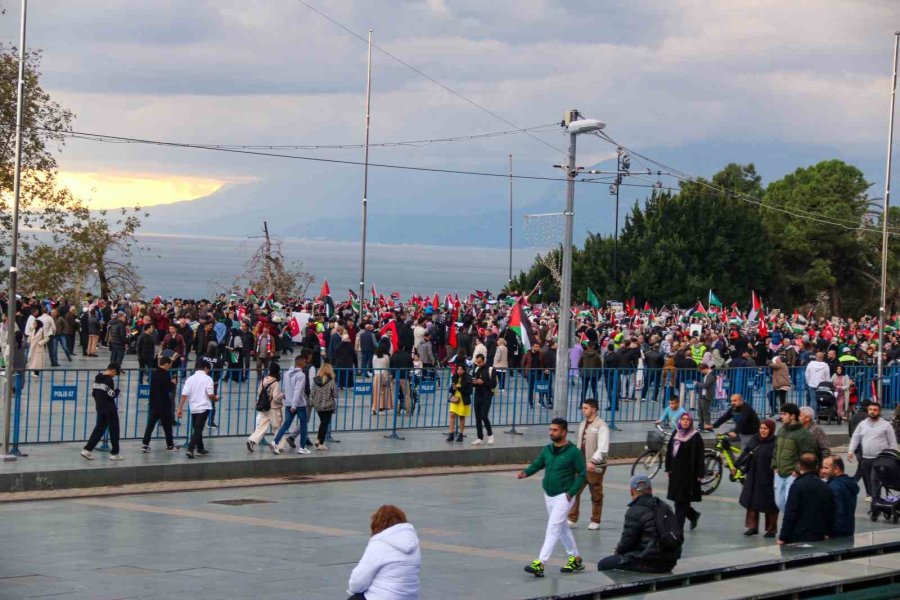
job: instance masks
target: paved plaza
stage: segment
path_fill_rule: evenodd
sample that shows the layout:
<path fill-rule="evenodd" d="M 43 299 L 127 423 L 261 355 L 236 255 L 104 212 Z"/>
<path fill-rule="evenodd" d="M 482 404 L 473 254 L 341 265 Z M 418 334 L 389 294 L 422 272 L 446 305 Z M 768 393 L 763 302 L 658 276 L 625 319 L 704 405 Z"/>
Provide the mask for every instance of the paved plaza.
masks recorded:
<path fill-rule="evenodd" d="M 521 570 L 538 553 L 547 519 L 538 476 L 520 482 L 513 471 L 432 476 L 411 476 L 324 483 L 305 483 L 197 491 L 0 504 L 0 535 L 6 542 L 0 569 L 0 598 L 7 600 L 42 597 L 91 600 L 188 597 L 206 599 L 248 598 L 265 599 L 344 599 L 348 575 L 366 546 L 370 513 L 381 504 L 394 503 L 405 510 L 418 531 L 423 547 L 422 597 L 427 599 L 528 598 L 608 584 L 611 580 L 595 571 L 596 560 L 611 552 L 618 539 L 628 498 L 629 465 L 615 465 L 607 473 L 603 523 L 599 532 L 588 531 L 583 521 L 574 534 L 590 568 L 584 573 L 565 575 L 558 573 L 563 551 L 559 547 L 543 580 L 534 579 Z M 773 540 L 743 536 L 743 511 L 736 501 L 739 486 L 727 482 L 696 507 L 703 513 L 697 531 L 687 533 L 684 558 L 706 557 L 713 560 L 740 550 L 774 548 Z M 896 529 L 883 521 L 871 524 L 861 503 L 857 512 L 857 532 Z M 653 481 L 664 490 L 664 473 Z"/>

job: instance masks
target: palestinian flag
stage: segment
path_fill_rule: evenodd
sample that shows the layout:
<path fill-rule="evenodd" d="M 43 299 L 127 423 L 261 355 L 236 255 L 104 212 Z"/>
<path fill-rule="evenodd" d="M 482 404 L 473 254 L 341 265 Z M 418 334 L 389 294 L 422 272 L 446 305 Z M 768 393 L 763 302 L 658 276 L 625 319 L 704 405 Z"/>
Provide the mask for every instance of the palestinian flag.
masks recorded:
<path fill-rule="evenodd" d="M 798 311 L 795 309 L 791 322 L 791 328 L 794 333 L 801 334 L 804 332 L 808 323 L 807 319 L 800 315 Z"/>
<path fill-rule="evenodd" d="M 521 341 L 525 350 L 530 349 L 531 344 L 528 324 L 524 317 L 521 303 L 517 303 L 513 308 L 510 315 L 509 328 L 517 334 Z"/>
<path fill-rule="evenodd" d="M 900 318 L 895 316 L 893 322 L 889 324 L 884 324 L 884 332 L 891 333 L 897 331 L 900 327 Z"/>
<path fill-rule="evenodd" d="M 348 289 L 349 295 L 350 304 L 352 309 L 359 313 L 361 309 L 358 295 L 351 289 Z"/>
<path fill-rule="evenodd" d="M 689 318 L 706 318 L 708 315 L 702 304 L 702 302 L 698 301 L 697 305 L 692 309 L 685 315 Z"/>
<path fill-rule="evenodd" d="M 330 288 L 326 278 L 323 282 L 323 284 L 320 291 L 319 297 L 320 299 L 324 299 L 325 297 L 330 295 Z"/>
<path fill-rule="evenodd" d="M 643 309 L 643 313 L 646 314 L 652 314 L 652 309 L 651 305 L 649 301 L 645 301 L 645 303 Z"/>
<path fill-rule="evenodd" d="M 723 304 L 710 288 L 708 296 L 708 305 L 711 307 L 724 308 Z"/>
<path fill-rule="evenodd" d="M 594 308 L 600 308 L 600 302 L 598 298 L 591 288 L 587 288 L 587 302 Z"/>
<path fill-rule="evenodd" d="M 252 288 L 248 288 L 247 293 L 246 291 L 247 297 L 247 302 L 254 303 L 256 303 L 258 300 L 255 292 Z"/>
<path fill-rule="evenodd" d="M 755 293 L 755 291 L 752 291 L 751 304 L 751 310 L 748 316 L 748 321 L 756 321 L 758 317 L 762 310 L 761 302 Z"/>

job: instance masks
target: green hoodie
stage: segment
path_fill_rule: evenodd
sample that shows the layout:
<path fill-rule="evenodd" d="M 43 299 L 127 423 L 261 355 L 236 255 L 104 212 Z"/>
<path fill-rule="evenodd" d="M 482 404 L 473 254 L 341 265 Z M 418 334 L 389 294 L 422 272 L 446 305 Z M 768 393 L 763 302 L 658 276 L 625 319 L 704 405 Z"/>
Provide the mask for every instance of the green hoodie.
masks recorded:
<path fill-rule="evenodd" d="M 794 423 L 787 425 L 783 425 L 776 438 L 776 447 L 773 457 L 772 466 L 780 476 L 787 477 L 793 473 L 801 454 L 806 453 L 816 454 L 818 450 L 817 442 L 810 432 L 799 423 Z"/>
<path fill-rule="evenodd" d="M 539 455 L 524 471 L 527 476 L 531 476 L 542 469 L 546 469 L 542 485 L 546 494 L 551 497 L 566 493 L 573 497 L 578 494 L 586 481 L 586 464 L 583 456 L 576 446 L 569 441 L 565 446 L 558 447 L 551 443 L 543 448 Z"/>

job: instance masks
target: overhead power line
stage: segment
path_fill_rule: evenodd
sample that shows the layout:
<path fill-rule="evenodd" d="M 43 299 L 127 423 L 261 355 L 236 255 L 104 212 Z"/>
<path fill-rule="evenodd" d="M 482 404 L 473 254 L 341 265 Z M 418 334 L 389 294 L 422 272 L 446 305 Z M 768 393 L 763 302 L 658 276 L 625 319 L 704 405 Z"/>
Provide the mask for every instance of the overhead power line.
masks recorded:
<path fill-rule="evenodd" d="M 485 113 L 513 128 L 521 129 L 519 126 L 445 84 L 381 47 L 372 43 L 373 48 L 432 83 Z M 364 43 L 369 44 L 369 39 L 304 0 L 296 0 L 302 5 Z M 525 133 L 531 138 L 563 155 L 568 154 L 564 150 L 530 133 Z"/>

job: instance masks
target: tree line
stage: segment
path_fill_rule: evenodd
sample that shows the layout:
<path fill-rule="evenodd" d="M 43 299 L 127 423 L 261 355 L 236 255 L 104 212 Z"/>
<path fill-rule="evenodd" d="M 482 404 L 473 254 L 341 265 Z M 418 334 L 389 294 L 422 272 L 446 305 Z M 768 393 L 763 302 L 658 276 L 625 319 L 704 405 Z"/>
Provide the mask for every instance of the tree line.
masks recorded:
<path fill-rule="evenodd" d="M 728 305 L 734 302 L 747 309 L 751 289 L 762 295 L 767 305 L 788 310 L 811 307 L 819 314 L 855 316 L 877 313 L 880 289 L 881 216 L 880 203 L 867 197 L 870 185 L 858 168 L 835 159 L 799 169 L 764 187 L 753 165 L 728 164 L 710 179 L 683 183 L 677 191 L 654 190 L 648 198 L 634 204 L 619 235 L 616 273 L 613 269 L 614 237 L 590 232 L 582 246 L 573 248 L 573 301 L 585 303 L 588 286 L 602 299 L 619 300 L 635 297 L 642 303 L 688 306 L 706 298 L 710 288 Z M 544 301 L 559 300 L 559 289 L 546 264 L 546 255 L 516 277 L 507 288 L 514 290 L 530 290 L 541 280 Z M 895 234 L 889 236 L 888 311 L 900 309 L 900 255 Z M 889 211 L 889 226 L 894 229 L 900 221 L 900 208 Z M 559 260 L 561 248 L 550 250 L 550 260 Z"/>

